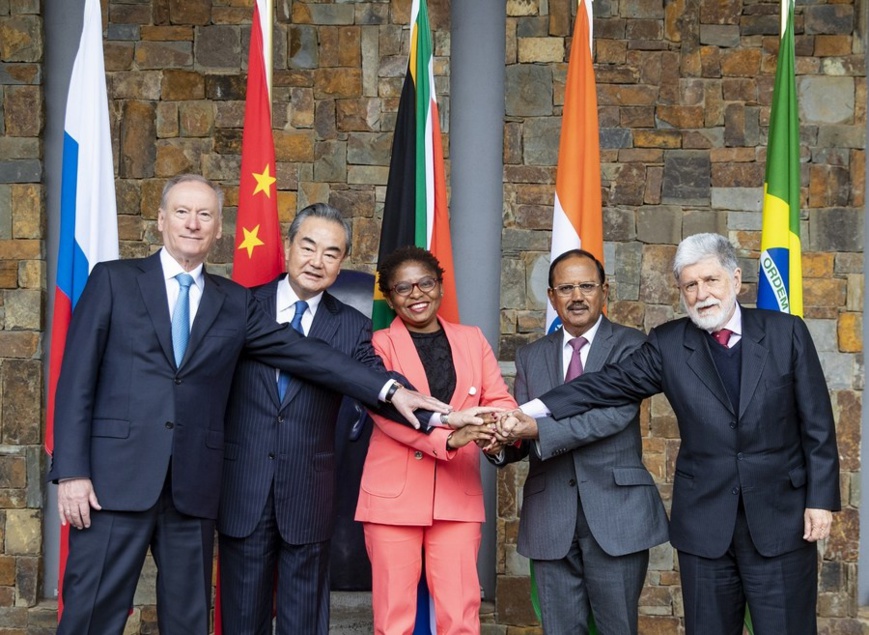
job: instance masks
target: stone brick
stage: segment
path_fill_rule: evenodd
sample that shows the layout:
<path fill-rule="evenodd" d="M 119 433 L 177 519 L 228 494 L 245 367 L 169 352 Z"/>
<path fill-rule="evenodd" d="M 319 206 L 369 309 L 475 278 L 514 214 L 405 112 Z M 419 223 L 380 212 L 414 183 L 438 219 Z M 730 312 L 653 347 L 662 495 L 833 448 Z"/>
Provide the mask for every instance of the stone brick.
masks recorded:
<path fill-rule="evenodd" d="M 12 231 L 13 238 L 35 239 L 42 238 L 44 226 L 42 211 L 42 186 L 35 184 L 11 185 Z"/>
<path fill-rule="evenodd" d="M 5 553 L 9 555 L 39 555 L 41 548 L 41 515 L 38 509 L 7 509 L 6 513 L 5 528 Z"/>
<path fill-rule="evenodd" d="M 373 216 L 375 203 L 373 191 L 368 190 L 331 190 L 328 203 L 341 211 L 345 216 L 349 218 L 357 219 L 365 217 L 369 218 Z"/>
<path fill-rule="evenodd" d="M 142 4 L 129 4 L 109 3 L 109 24 L 133 24 L 137 25 L 148 24 L 152 23 L 152 14 L 150 6 Z"/>
<path fill-rule="evenodd" d="M 545 66 L 526 64 L 524 65 L 509 65 L 506 70 L 506 115 L 511 116 L 523 116 L 527 117 L 542 116 L 548 116 L 552 114 L 553 92 L 551 71 Z"/>
<path fill-rule="evenodd" d="M 38 86 L 20 85 L 16 86 L 6 86 L 4 91 L 3 110 L 6 134 L 15 137 L 35 137 L 41 133 L 44 121 L 43 116 L 42 89 Z"/>
<path fill-rule="evenodd" d="M 314 27 L 305 25 L 293 24 L 288 27 L 288 67 L 295 69 L 316 69 L 319 65 L 318 30 Z"/>
<path fill-rule="evenodd" d="M 314 164 L 314 179 L 319 182 L 346 182 L 348 153 L 346 143 L 341 141 L 323 141 L 315 143 Z"/>
<path fill-rule="evenodd" d="M 202 75 L 194 71 L 166 69 L 162 72 L 161 97 L 164 100 L 190 100 L 203 99 L 205 96 L 205 81 Z"/>
<path fill-rule="evenodd" d="M 849 208 L 814 209 L 809 217 L 809 250 L 814 251 L 843 252 L 858 252 L 862 250 L 863 235 L 862 211 Z"/>
<path fill-rule="evenodd" d="M 40 587 L 41 559 L 37 557 L 19 557 L 16 563 L 16 606 L 20 606 L 33 607 L 40 601 Z M 27 632 L 32 632 L 29 628 Z"/>
<path fill-rule="evenodd" d="M 806 35 L 819 34 L 845 34 L 852 33 L 854 28 L 854 6 L 839 4 L 831 4 L 829 5 L 807 6 L 804 13 L 804 26 Z"/>
<path fill-rule="evenodd" d="M 180 131 L 182 136 L 189 137 L 200 137 L 211 136 L 213 129 L 214 117 L 212 104 L 208 102 L 194 102 L 190 103 L 181 103 L 179 110 Z"/>
<path fill-rule="evenodd" d="M 188 26 L 142 26 L 140 30 L 142 40 L 151 41 L 193 41 L 193 29 Z M 137 34 L 136 40 L 140 39 Z"/>
<path fill-rule="evenodd" d="M 362 93 L 362 83 L 361 70 L 353 68 L 340 68 L 324 69 L 314 70 L 314 99 L 345 98 L 359 97 Z"/>
<path fill-rule="evenodd" d="M 531 63 L 555 63 L 563 61 L 565 56 L 565 49 L 563 39 L 558 37 L 520 37 L 518 40 L 518 60 L 520 64 Z"/>
<path fill-rule="evenodd" d="M 348 166 L 348 184 L 369 185 L 386 185 L 388 178 L 388 167 L 384 166 Z"/>
<path fill-rule="evenodd" d="M 133 42 L 122 42 L 104 41 L 104 63 L 106 72 L 119 71 L 127 71 L 131 69 L 135 50 L 135 46 Z"/>
<path fill-rule="evenodd" d="M 361 62 L 361 32 L 359 27 L 353 26 L 343 26 L 341 27 L 323 27 L 318 30 L 319 42 L 319 67 L 359 67 Z"/>
<path fill-rule="evenodd" d="M 275 145 L 276 161 L 301 161 L 312 162 L 314 159 L 314 145 L 312 135 L 307 132 L 293 132 L 275 131 L 274 137 Z"/>
<path fill-rule="evenodd" d="M 852 123 L 856 106 L 855 101 L 855 90 L 854 77 L 839 77 L 811 76 L 802 78 L 797 84 L 797 96 L 800 107 L 801 118 L 807 123 L 830 124 L 843 124 Z"/>
<path fill-rule="evenodd" d="M 662 199 L 665 203 L 700 204 L 708 204 L 710 196 L 710 163 L 708 154 L 684 151 L 674 151 L 666 154 L 664 167 Z"/>
<path fill-rule="evenodd" d="M 154 175 L 154 163 L 156 156 L 155 144 L 156 138 L 156 109 L 153 103 L 132 100 L 124 103 L 120 134 L 120 154 L 119 176 L 123 178 L 147 178 Z"/>
<path fill-rule="evenodd" d="M 10 260 L 39 259 L 44 258 L 43 246 L 41 241 L 37 240 L 0 240 L 0 260 Z"/>
<path fill-rule="evenodd" d="M 194 52 L 197 65 L 209 68 L 220 69 L 239 69 L 241 61 L 241 42 L 238 27 L 225 25 L 213 25 L 196 27 Z"/>
<path fill-rule="evenodd" d="M 294 128 L 311 128 L 314 124 L 314 113 L 315 103 L 313 97 L 313 90 L 309 88 L 299 87 L 294 87 L 290 89 L 290 98 L 288 118 L 290 125 Z"/>
<path fill-rule="evenodd" d="M 376 131 L 380 129 L 382 101 L 378 98 L 363 98 L 357 99 L 342 99 L 336 100 L 335 105 L 336 110 L 335 115 L 338 130 L 349 132 L 354 131 Z"/>
<path fill-rule="evenodd" d="M 37 16 L 18 15 L 13 17 L 0 19 L 0 58 L 5 62 L 41 62 L 43 58 L 43 41 L 42 37 L 43 27 L 41 18 Z"/>
<path fill-rule="evenodd" d="M 863 349 L 862 326 L 862 313 L 841 313 L 838 322 L 838 333 L 839 347 L 842 352 L 860 353 Z"/>
<path fill-rule="evenodd" d="M 675 149 L 681 147 L 681 132 L 674 130 L 640 130 L 633 130 L 633 139 L 635 147 L 650 148 Z"/>
<path fill-rule="evenodd" d="M 496 612 L 498 620 L 506 623 L 522 625 L 532 625 L 537 623 L 530 600 L 530 579 L 524 576 L 520 577 L 514 576 L 504 576 L 499 578 L 496 590 Z"/>
<path fill-rule="evenodd" d="M 561 128 L 561 119 L 552 117 L 526 118 L 523 131 L 523 157 L 525 165 L 557 165 L 558 159 L 558 151 Z"/>
<path fill-rule="evenodd" d="M 211 0 L 169 0 L 169 16 L 172 24 L 185 25 L 205 25 L 209 23 L 211 16 Z"/>
<path fill-rule="evenodd" d="M 701 106 L 658 106 L 656 109 L 656 115 L 659 120 L 676 128 L 700 128 L 704 126 L 704 108 Z"/>
<path fill-rule="evenodd" d="M 144 70 L 153 69 L 178 68 L 188 67 L 192 65 L 193 61 L 192 42 L 186 42 L 142 41 L 137 44 L 135 48 L 134 60 L 139 68 Z"/>
<path fill-rule="evenodd" d="M 178 116 L 178 104 L 173 102 L 158 102 L 156 110 L 156 133 L 158 138 L 165 138 L 178 137 L 180 130 Z"/>
<path fill-rule="evenodd" d="M 300 24 L 343 25 L 349 25 L 353 23 L 354 17 L 354 7 L 349 4 L 345 5 L 341 4 L 337 5 L 305 4 L 294 2 L 292 9 L 292 22 Z"/>
<path fill-rule="evenodd" d="M 507 0 L 506 7 L 507 15 L 512 17 L 531 16 L 538 15 L 539 11 L 539 0 Z"/>
<path fill-rule="evenodd" d="M 667 303 L 673 306 L 677 305 L 679 298 L 679 294 L 672 275 L 672 263 L 675 252 L 675 245 L 646 245 L 643 250 L 640 291 L 640 301 L 659 303 Z M 647 318 L 651 317 L 647 306 Z"/>
<path fill-rule="evenodd" d="M 837 444 L 839 449 L 841 471 L 858 471 L 860 467 L 860 447 L 862 402 L 861 393 L 850 390 L 835 391 L 832 396 L 836 415 Z"/>
<path fill-rule="evenodd" d="M 666 206 L 644 207 L 638 211 L 637 220 L 637 234 L 643 242 L 652 244 L 656 243 L 670 245 L 678 243 L 682 236 L 682 208 Z"/>
<path fill-rule="evenodd" d="M 16 557 L 3 555 L 0 558 L 0 586 L 14 586 L 15 582 L 15 569 Z"/>
<path fill-rule="evenodd" d="M 336 102 L 333 100 L 320 100 L 315 101 L 314 122 L 314 129 L 320 139 L 330 139 L 336 137 L 337 133 L 336 114 Z"/>
<path fill-rule="evenodd" d="M 0 62 L 0 84 L 31 84 L 36 85 L 42 83 L 42 66 L 37 64 L 23 63 L 6 63 Z"/>
<path fill-rule="evenodd" d="M 15 261 L 0 261 L 0 288 L 14 289 L 18 287 L 17 262 Z"/>
<path fill-rule="evenodd" d="M 631 163 L 617 165 L 617 175 L 612 181 L 609 192 L 608 203 L 615 205 L 641 205 L 644 198 L 645 176 L 645 166 L 640 163 Z"/>
<path fill-rule="evenodd" d="M 0 137 L 0 155 L 7 159 L 19 160 L 20 159 L 39 159 L 42 153 L 39 139 L 35 137 L 10 137 Z"/>
<path fill-rule="evenodd" d="M 16 289 L 4 291 L 5 321 L 6 329 L 13 330 L 18 329 L 41 330 L 43 325 L 42 318 L 42 290 L 24 289 Z"/>
<path fill-rule="evenodd" d="M 393 138 L 391 133 L 357 133 L 348 135 L 347 154 L 347 161 L 352 164 L 388 166 L 390 158 Z"/>

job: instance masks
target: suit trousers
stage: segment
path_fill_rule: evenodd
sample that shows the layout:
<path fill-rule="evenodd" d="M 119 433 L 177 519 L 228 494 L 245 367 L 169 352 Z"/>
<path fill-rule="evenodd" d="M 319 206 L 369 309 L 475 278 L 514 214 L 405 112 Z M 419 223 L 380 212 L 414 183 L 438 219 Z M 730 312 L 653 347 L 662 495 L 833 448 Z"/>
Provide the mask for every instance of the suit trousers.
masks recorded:
<path fill-rule="evenodd" d="M 749 608 L 755 635 L 817 635 L 816 609 L 817 597 L 817 548 L 815 543 L 809 543 L 803 548 L 772 557 L 764 557 L 755 549 L 746 520 L 743 506 L 740 501 L 732 542 L 725 554 L 718 558 L 709 559 L 679 551 L 679 560 L 687 635 L 742 635 L 746 602 Z"/>
<path fill-rule="evenodd" d="M 158 569 L 156 593 L 159 631 L 162 635 L 206 635 L 209 631 L 209 622 L 213 560 L 214 521 L 185 515 L 175 509 L 169 476 L 155 506 L 141 512 L 103 511 L 91 510 L 91 527 L 83 530 L 71 529 L 69 535 L 69 552 L 63 584 L 64 609 L 57 633 L 64 635 L 120 635 L 124 630 L 147 552 L 150 548 Z"/>
<path fill-rule="evenodd" d="M 260 520 L 251 535 L 240 539 L 219 534 L 219 552 L 222 625 L 224 635 L 272 635 L 273 606 L 276 613 L 276 635 L 327 635 L 329 628 L 330 577 L 329 572 L 329 541 L 298 545 L 291 545 L 282 540 L 275 513 L 274 491 L 268 497 Z"/>
<path fill-rule="evenodd" d="M 534 560 L 533 564 L 541 611 L 543 629 L 547 635 L 587 634 L 590 611 L 594 618 L 599 635 L 636 635 L 638 630 L 638 604 L 648 567 L 649 551 L 645 550 L 621 556 L 611 556 L 604 551 L 592 535 L 580 501 L 577 496 L 578 507 L 575 534 L 566 557 L 555 560 Z"/>
<path fill-rule="evenodd" d="M 442 635 L 478 635 L 480 631 L 479 613 L 481 596 L 476 564 L 481 538 L 481 523 L 471 522 L 434 520 L 431 526 L 404 526 L 363 523 L 367 551 L 372 565 L 372 600 L 375 635 L 409 635 L 414 632 L 417 600 L 417 587 L 421 574 L 423 549 L 425 554 L 426 581 L 434 599 L 437 634 Z"/>

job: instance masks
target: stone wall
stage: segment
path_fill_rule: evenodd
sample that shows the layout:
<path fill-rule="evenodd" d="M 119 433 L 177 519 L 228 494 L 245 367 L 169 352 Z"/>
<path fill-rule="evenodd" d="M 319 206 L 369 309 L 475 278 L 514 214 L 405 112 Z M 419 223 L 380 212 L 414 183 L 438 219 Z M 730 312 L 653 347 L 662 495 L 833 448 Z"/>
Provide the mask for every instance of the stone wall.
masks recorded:
<path fill-rule="evenodd" d="M 737 245 L 744 277 L 741 302 L 755 303 L 767 134 L 778 43 L 780 2 L 599 0 L 594 3 L 594 57 L 600 118 L 606 267 L 611 285 L 609 317 L 646 330 L 678 314 L 678 293 L 669 270 L 676 244 L 685 236 L 705 230 L 724 233 Z M 833 401 L 841 454 L 843 511 L 836 515 L 832 537 L 821 546 L 819 614 L 823 633 L 856 633 L 860 426 L 864 378 L 862 333 L 866 107 L 865 36 L 866 2 L 820 2 L 796 6 L 796 69 L 801 128 L 801 232 L 803 248 L 805 316 L 819 350 Z M 501 360 L 511 360 L 517 347 L 540 336 L 543 328 L 554 179 L 574 3 L 567 0 L 508 0 L 503 247 Z M 497 620 L 518 627 L 512 633 L 537 632 L 528 601 L 528 562 L 515 552 L 525 465 L 520 464 L 499 474 L 499 566 Z M 679 579 L 673 550 L 666 545 L 654 549 L 641 605 L 641 633 L 682 633 Z M 645 461 L 669 507 L 674 462 L 679 443 L 675 417 L 665 398 L 648 399 L 642 410 Z"/>
<path fill-rule="evenodd" d="M 610 317 L 646 329 L 674 316 L 678 298 L 668 272 L 674 246 L 684 235 L 705 230 L 723 231 L 739 245 L 746 279 L 742 301 L 754 301 L 766 136 L 777 43 L 778 1 L 596 0 L 595 5 L 595 58 L 600 110 L 607 268 L 611 277 Z M 863 222 L 865 119 L 865 0 L 817 1 L 797 7 L 797 68 L 802 127 L 804 252 L 806 315 L 822 357 L 837 414 L 846 510 L 837 515 L 834 536 L 823 546 L 820 609 L 825 633 L 856 633 L 857 512 L 862 384 Z M 226 228 L 210 267 L 228 274 L 232 255 L 251 0 L 103 0 L 106 69 L 113 129 L 122 257 L 146 255 L 160 243 L 155 218 L 164 179 L 182 171 L 197 171 L 227 188 Z M 0 0 L 0 630 L 6 633 L 52 633 L 54 616 L 41 594 L 44 459 L 42 445 L 45 302 L 45 196 L 42 181 L 44 38 L 41 0 Z M 280 216 L 285 226 L 302 205 L 326 200 L 353 216 L 354 268 L 370 269 L 375 261 L 393 125 L 406 63 L 410 0 L 328 3 L 303 0 L 276 0 L 273 104 Z M 574 0 L 508 0 L 501 357 L 509 363 L 517 347 L 541 334 L 558 135 Z M 536 630 L 528 599 L 527 563 L 514 552 L 523 471 L 521 464 L 499 474 L 499 573 L 495 619 L 486 632 L 512 635 Z M 644 633 L 680 633 L 680 597 L 673 553 L 667 546 L 655 550 L 641 608 Z M 655 397 L 643 407 L 646 461 L 668 500 L 678 435 L 667 401 Z M 449 0 L 429 0 L 442 113 L 449 113 Z M 157 632 L 150 579 L 142 588 L 127 633 Z"/>

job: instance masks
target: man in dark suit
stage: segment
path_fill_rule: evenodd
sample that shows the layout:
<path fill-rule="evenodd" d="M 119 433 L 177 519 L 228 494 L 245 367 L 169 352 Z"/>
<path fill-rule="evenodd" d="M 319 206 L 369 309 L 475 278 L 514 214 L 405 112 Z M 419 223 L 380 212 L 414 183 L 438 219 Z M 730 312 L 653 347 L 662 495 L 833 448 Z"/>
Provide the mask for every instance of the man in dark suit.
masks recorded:
<path fill-rule="evenodd" d="M 276 633 L 286 635 L 301 633 L 327 635 L 329 626 L 329 544 L 335 520 L 335 435 L 342 394 L 304 381 L 292 381 L 282 395 L 276 369 L 243 355 L 234 378 L 227 414 L 223 489 L 218 517 L 220 576 L 224 635 L 272 634 L 273 602 L 277 610 Z M 285 244 L 287 274 L 252 291 L 267 313 L 280 322 L 291 321 L 297 314 L 294 305 L 302 300 L 300 325 L 309 337 L 321 339 L 365 365 L 382 370 L 384 366 L 371 345 L 371 320 L 328 293 L 350 248 L 350 227 L 336 208 L 317 203 L 300 211 L 291 224 Z"/>
<path fill-rule="evenodd" d="M 638 400 L 619 406 L 592 410 L 571 420 L 531 419 L 523 431 L 521 447 L 506 446 L 503 464 L 530 456 L 530 467 L 524 487 L 517 551 L 533 561 L 543 627 L 547 633 L 587 633 L 590 611 L 600 634 L 637 634 L 638 604 L 648 566 L 650 548 L 667 541 L 667 517 L 653 478 L 643 465 Z M 599 370 L 607 363 L 620 361 L 646 340 L 639 331 L 612 323 L 601 313 L 609 291 L 603 266 L 591 253 L 576 249 L 561 254 L 550 264 L 548 298 L 564 327 L 516 351 L 515 397 L 520 404 L 541 395 L 580 374 Z"/>
<path fill-rule="evenodd" d="M 305 338 L 265 313 L 246 288 L 206 272 L 202 266 L 212 245 L 221 233 L 222 194 L 203 177 L 184 175 L 165 184 L 157 224 L 163 236 L 164 248 L 149 258 L 102 263 L 94 268 L 73 315 L 56 398 L 55 451 L 49 478 L 58 483 L 58 509 L 62 523 L 72 523 L 63 593 L 65 606 L 58 632 L 68 635 L 122 633 L 146 553 L 150 547 L 158 567 L 158 621 L 161 634 L 205 634 L 208 630 L 214 525 L 217 512 L 224 451 L 224 421 L 227 399 L 236 362 L 243 351 L 271 365 L 375 405 L 388 400 L 410 420 L 416 407 L 442 410 L 434 401 L 398 387 L 394 380 L 355 361 L 315 338 Z"/>
<path fill-rule="evenodd" d="M 645 344 L 626 359 L 554 389 L 524 407 L 535 415 L 540 407 L 558 419 L 599 407 L 609 407 L 664 392 L 676 414 L 682 443 L 676 460 L 669 537 L 679 556 L 686 630 L 689 635 L 739 635 L 747 601 L 756 635 L 816 634 L 817 568 L 817 541 L 829 535 L 832 513 L 840 508 L 838 455 L 832 411 L 821 365 L 805 323 L 788 314 L 741 307 L 736 300 L 742 280 L 732 244 L 717 234 L 697 234 L 682 241 L 675 256 L 674 273 L 688 317 L 671 321 L 652 330 Z M 501 434 L 512 438 L 524 425 L 518 416 L 501 423 Z"/>

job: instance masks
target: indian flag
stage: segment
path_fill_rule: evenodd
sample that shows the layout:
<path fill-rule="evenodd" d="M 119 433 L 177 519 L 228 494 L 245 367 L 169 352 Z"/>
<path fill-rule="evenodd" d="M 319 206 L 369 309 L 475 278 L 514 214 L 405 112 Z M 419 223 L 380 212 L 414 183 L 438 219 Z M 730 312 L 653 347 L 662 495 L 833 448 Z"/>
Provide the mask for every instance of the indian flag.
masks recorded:
<path fill-rule="evenodd" d="M 782 4 L 782 31 L 770 119 L 762 218 L 762 229 L 757 306 L 801 316 L 803 312 L 799 200 L 800 196 L 799 117 L 796 96 L 794 60 L 793 0 L 785 0 Z"/>
<path fill-rule="evenodd" d="M 599 128 L 595 78 L 592 60 L 592 0 L 579 0 L 572 42 L 565 93 L 559 149 L 551 244 L 551 260 L 568 250 L 581 248 L 591 252 L 603 263 L 603 236 Z M 552 307 L 547 306 L 546 331 L 551 332 L 560 326 L 560 320 Z"/>

